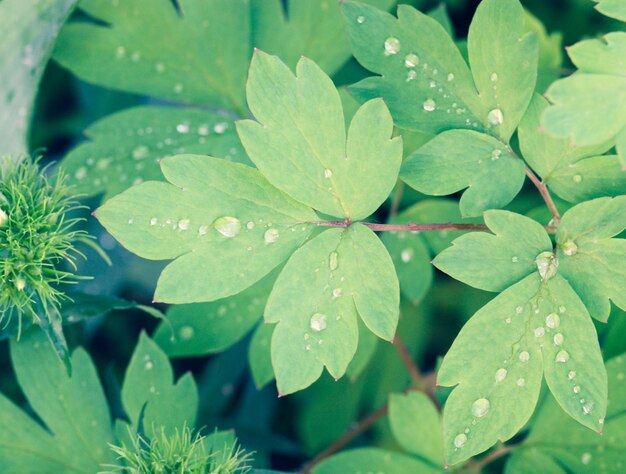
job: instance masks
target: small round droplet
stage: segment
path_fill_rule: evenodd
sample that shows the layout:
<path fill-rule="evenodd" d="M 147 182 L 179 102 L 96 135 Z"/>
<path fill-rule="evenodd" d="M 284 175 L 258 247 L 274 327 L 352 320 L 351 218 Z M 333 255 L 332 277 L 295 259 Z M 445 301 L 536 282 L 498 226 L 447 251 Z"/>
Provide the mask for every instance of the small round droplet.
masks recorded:
<path fill-rule="evenodd" d="M 79 167 L 76 171 L 74 177 L 78 180 L 80 180 L 84 179 L 87 175 L 87 169 L 84 167 Z"/>
<path fill-rule="evenodd" d="M 434 100 L 432 99 L 427 99 L 423 104 L 423 109 L 427 112 L 431 112 L 435 110 L 436 108 L 436 104 Z"/>
<path fill-rule="evenodd" d="M 555 312 L 548 314 L 548 315 L 545 320 L 546 326 L 551 329 L 555 329 L 559 327 L 560 323 L 560 317 Z"/>
<path fill-rule="evenodd" d="M 571 256 L 577 253 L 578 249 L 577 244 L 570 240 L 566 241 L 561 247 L 562 250 L 565 255 L 570 256 Z"/>
<path fill-rule="evenodd" d="M 177 225 L 180 230 L 184 230 L 183 231 L 188 229 L 190 224 L 190 220 L 188 219 L 182 219 L 178 221 Z"/>
<path fill-rule="evenodd" d="M 508 372 L 507 369 L 503 368 L 499 368 L 496 372 L 495 374 L 495 378 L 496 382 L 502 382 L 506 377 Z"/>
<path fill-rule="evenodd" d="M 208 226 L 200 226 L 198 230 L 198 234 L 201 235 L 206 235 L 208 232 Z"/>
<path fill-rule="evenodd" d="M 449 73 L 447 77 L 448 82 L 449 81 L 453 81 L 455 78 L 454 74 L 453 73 Z"/>
<path fill-rule="evenodd" d="M 416 71 L 412 70 L 410 70 L 407 74 L 407 82 L 411 81 L 415 79 L 417 74 Z"/>
<path fill-rule="evenodd" d="M 576 384 L 573 388 L 573 392 L 576 394 L 580 393 L 581 389 L 581 387 L 577 385 Z"/>
<path fill-rule="evenodd" d="M 328 179 L 332 177 L 333 174 L 331 169 L 326 168 L 324 171 L 324 177 Z"/>
<path fill-rule="evenodd" d="M 412 260 L 414 256 L 414 252 L 412 248 L 407 248 L 401 251 L 401 259 L 404 263 L 408 263 Z"/>
<path fill-rule="evenodd" d="M 478 417 L 482 417 L 486 415 L 489 410 L 490 406 L 490 401 L 484 398 L 480 398 L 473 402 L 471 409 L 473 416 Z"/>
<path fill-rule="evenodd" d="M 223 134 L 226 130 L 228 128 L 228 124 L 224 122 L 221 122 L 214 125 L 214 132 L 218 134 Z"/>
<path fill-rule="evenodd" d="M 264 234 L 264 241 L 269 244 L 274 243 L 278 240 L 279 236 L 279 231 L 276 229 L 271 228 L 273 229 L 268 229 Z"/>
<path fill-rule="evenodd" d="M 454 440 L 454 444 L 456 448 L 460 448 L 464 446 L 467 440 L 467 436 L 463 433 L 457 435 Z"/>
<path fill-rule="evenodd" d="M 176 129 L 178 133 L 185 134 L 189 132 L 189 125 L 184 123 L 183 123 L 176 125 Z"/>
<path fill-rule="evenodd" d="M 488 114 L 487 119 L 490 124 L 495 126 L 503 124 L 504 118 L 502 111 L 498 108 L 496 108 L 491 110 Z"/>
<path fill-rule="evenodd" d="M 525 379 L 523 378 L 518 378 L 516 382 L 517 386 L 521 387 L 525 385 Z"/>
<path fill-rule="evenodd" d="M 145 365 L 145 369 L 148 370 L 154 369 L 153 368 L 153 363 L 149 360 L 147 361 L 146 361 Z"/>
<path fill-rule="evenodd" d="M 329 256 L 329 267 L 331 271 L 333 271 L 337 269 L 338 265 L 338 256 L 337 252 L 331 252 Z"/>
<path fill-rule="evenodd" d="M 337 298 L 341 296 L 342 296 L 342 289 L 340 288 L 334 288 L 332 292 L 333 297 Z"/>
<path fill-rule="evenodd" d="M 406 67 L 411 68 L 416 67 L 419 63 L 419 59 L 417 55 L 412 53 L 406 55 L 404 63 Z"/>
<path fill-rule="evenodd" d="M 522 306 L 518 306 L 517 308 L 516 306 L 516 314 L 521 314 L 523 312 L 523 308 Z"/>
<path fill-rule="evenodd" d="M 248 230 L 252 230 L 255 226 L 255 223 L 253 221 L 249 221 L 248 223 L 247 221 L 246 227 Z"/>
<path fill-rule="evenodd" d="M 556 346 L 558 346 L 562 345 L 564 341 L 564 337 L 563 334 L 559 333 L 558 333 L 554 335 L 553 341 Z"/>
<path fill-rule="evenodd" d="M 393 55 L 397 54 L 400 50 L 400 42 L 397 38 L 393 37 L 388 37 L 384 44 L 385 53 L 388 55 Z"/>
<path fill-rule="evenodd" d="M 182 326 L 179 330 L 179 335 L 182 340 L 189 340 L 193 338 L 195 332 L 193 327 L 186 325 L 188 326 Z"/>
<path fill-rule="evenodd" d="M 221 234 L 226 237 L 231 238 L 236 237 L 240 232 L 241 228 L 241 224 L 238 218 L 228 216 L 224 216 L 216 219 L 213 223 L 213 227 Z"/>
<path fill-rule="evenodd" d="M 581 183 L 582 181 L 582 176 L 577 174 L 572 177 L 574 178 L 572 178 L 575 183 Z"/>
<path fill-rule="evenodd" d="M 573 380 L 575 378 L 576 374 L 576 372 L 574 371 L 570 371 L 568 374 L 568 378 L 569 380 Z"/>
<path fill-rule="evenodd" d="M 519 261 L 519 257 L 515 256 L 514 255 L 511 259 L 512 263 L 518 263 Z"/>
<path fill-rule="evenodd" d="M 565 363 L 569 360 L 570 356 L 568 352 L 564 350 L 562 350 L 558 352 L 555 358 L 555 361 L 561 363 Z"/>
<path fill-rule="evenodd" d="M 497 82 L 498 78 L 498 74 L 494 72 L 493 72 L 490 77 L 490 80 L 493 82 Z"/>
<path fill-rule="evenodd" d="M 540 338 L 538 337 L 543 337 L 545 333 L 545 331 L 543 327 L 537 327 L 536 329 L 535 327 L 534 333 L 535 337 Z"/>
<path fill-rule="evenodd" d="M 494 161 L 499 159 L 502 154 L 502 151 L 499 149 L 494 149 L 491 155 L 491 159 Z"/>
<path fill-rule="evenodd" d="M 585 465 L 589 464 L 592 458 L 592 456 L 590 453 L 586 452 L 582 454 L 581 458 L 581 462 Z"/>
<path fill-rule="evenodd" d="M 144 158 L 149 155 L 149 149 L 146 145 L 142 145 L 137 147 L 132 151 L 132 155 L 135 160 L 143 159 Z"/>
<path fill-rule="evenodd" d="M 323 314 L 319 313 L 315 313 L 310 319 L 310 326 L 312 330 L 319 332 L 324 330 L 327 326 L 327 316 Z"/>
<path fill-rule="evenodd" d="M 519 355 L 519 360 L 522 362 L 526 362 L 530 359 L 530 355 L 529 352 L 525 351 L 522 351 Z"/>
<path fill-rule="evenodd" d="M 363 16 L 358 16 L 357 19 L 357 23 L 362 24 L 365 22 L 365 17 Z"/>

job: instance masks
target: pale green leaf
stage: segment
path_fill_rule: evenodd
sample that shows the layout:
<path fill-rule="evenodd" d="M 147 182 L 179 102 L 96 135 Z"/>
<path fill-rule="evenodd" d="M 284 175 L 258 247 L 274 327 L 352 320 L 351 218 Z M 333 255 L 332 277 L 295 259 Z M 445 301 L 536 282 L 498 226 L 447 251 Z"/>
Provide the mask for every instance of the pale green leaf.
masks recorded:
<path fill-rule="evenodd" d="M 68 182 L 74 185 L 77 193 L 88 195 L 103 193 L 106 199 L 134 185 L 149 180 L 162 180 L 162 175 L 158 163 L 164 157 L 184 153 L 205 154 L 247 164 L 251 164 L 242 148 L 231 119 L 215 113 L 197 109 L 154 106 L 128 109 L 109 116 L 91 126 L 85 133 L 89 140 L 72 150 L 61 162 L 61 167 L 69 177 Z"/>
<path fill-rule="evenodd" d="M 456 386 L 446 403 L 444 411 L 444 447 L 447 463 L 455 464 L 487 449 L 499 440 L 504 441 L 516 434 L 529 419 L 537 402 L 543 374 L 550 389 L 563 410 L 582 425 L 600 432 L 607 407 L 607 386 L 606 375 L 594 327 L 585 307 L 566 281 L 559 274 L 544 282 L 535 273 L 509 288 L 476 313 L 464 327 L 444 359 L 438 374 L 438 385 Z"/>
<path fill-rule="evenodd" d="M 520 147 L 526 162 L 537 172 L 552 191 L 563 199 L 574 203 L 603 196 L 615 196 L 626 192 L 626 170 L 622 169 L 618 157 L 614 155 L 601 155 L 611 147 L 607 144 L 583 147 L 574 147 L 569 139 L 556 137 L 543 131 L 540 126 L 540 117 L 549 104 L 542 96 L 535 95 L 518 129 Z"/>
<path fill-rule="evenodd" d="M 271 183 L 297 200 L 326 214 L 354 219 L 361 219 L 373 213 L 387 197 L 396 182 L 402 155 L 401 139 L 390 140 L 393 128 L 391 116 L 382 101 L 372 101 L 361 107 L 353 118 L 346 137 L 341 100 L 332 82 L 316 64 L 304 57 L 298 62 L 295 75 L 276 57 L 257 51 L 252 60 L 247 89 L 248 104 L 257 121 L 247 120 L 238 122 L 237 127 L 242 142 L 250 158 Z"/>
<path fill-rule="evenodd" d="M 108 447 L 108 443 L 112 442 L 111 420 L 107 403 L 95 368 L 86 352 L 78 348 L 71 357 L 72 374 L 70 378 L 65 367 L 52 349 L 45 335 L 39 331 L 28 331 L 20 340 L 11 342 L 11 358 L 17 378 L 27 400 L 52 435 L 58 454 L 52 457 L 59 464 L 65 464 L 66 472 L 98 472 L 102 463 L 113 464 L 115 457 Z M 29 451 L 23 451 L 20 456 L 33 456 Z M 50 449 L 49 442 L 44 442 L 43 450 Z M 39 449 L 35 444 L 35 452 Z"/>
<path fill-rule="evenodd" d="M 410 186 L 423 193 L 433 195 L 448 195 L 467 188 L 459 201 L 462 216 L 477 216 L 487 209 L 504 207 L 516 196 L 523 184 L 525 175 L 523 162 L 511 154 L 501 142 L 489 135 L 467 130 L 450 130 L 440 134 L 410 155 L 402 164 L 401 177 Z"/>
<path fill-rule="evenodd" d="M 442 429 L 440 415 L 433 403 L 423 392 L 410 392 L 406 394 L 391 394 L 389 402 L 389 417 L 392 430 L 395 438 L 405 451 L 427 460 L 438 466 L 443 464 L 443 445 L 441 435 Z"/>
<path fill-rule="evenodd" d="M 176 5 L 168 0 L 126 0 L 118 2 L 95 0 L 83 0 L 80 5 L 83 11 L 104 24 L 76 22 L 67 25 L 59 39 L 55 52 L 55 59 L 82 79 L 106 87 L 153 96 L 172 101 L 225 106 L 245 115 L 244 87 L 248 63 L 251 54 L 250 33 L 250 8 L 248 0 L 179 0 Z"/>
<path fill-rule="evenodd" d="M 97 217 L 112 235 L 131 251 L 142 257 L 156 260 L 179 258 L 165 268 L 159 280 L 155 296 L 157 300 L 173 303 L 186 303 L 212 301 L 238 293 L 259 280 L 289 256 L 308 237 L 311 226 L 302 223 L 317 220 L 316 214 L 271 186 L 258 171 L 246 166 L 211 157 L 192 155 L 180 155 L 161 160 L 162 171 L 170 183 L 148 182 L 135 186 L 110 200 L 97 211 Z"/>
<path fill-rule="evenodd" d="M 384 97 L 398 126 L 437 133 L 452 128 L 469 128 L 490 133 L 508 142 L 527 106 L 535 85 L 537 65 L 537 42 L 535 37 L 524 33 L 523 9 L 517 0 L 485 0 L 480 5 L 470 28 L 468 49 L 472 73 L 446 30 L 434 19 L 404 5 L 398 7 L 398 19 L 386 13 L 356 2 L 345 2 L 343 7 L 350 39 L 355 56 L 364 67 L 380 75 L 360 82 L 351 89 L 363 100 L 378 97 Z"/>
<path fill-rule="evenodd" d="M 441 471 L 420 460 L 391 451 L 375 448 L 361 448 L 342 452 L 331 457 L 323 461 L 313 469 L 312 474 L 335 474 L 339 473 L 348 474 L 356 474 L 364 472 L 383 472 L 386 474 L 405 474 L 409 473 L 422 474 L 433 474 L 440 473 Z"/>
<path fill-rule="evenodd" d="M 485 223 L 494 234 L 483 232 L 470 232 L 456 239 L 450 247 L 439 254 L 433 262 L 436 267 L 458 280 L 477 288 L 489 291 L 502 291 L 537 270 L 536 258 L 540 253 L 551 251 L 552 244 L 547 234 L 540 224 L 530 218 L 507 211 L 494 210 L 484 213 Z"/>
<path fill-rule="evenodd" d="M 392 262 L 380 240 L 367 228 L 359 224 L 353 224 L 347 229 L 333 229 L 323 232 L 294 253 L 277 280 L 266 307 L 265 320 L 270 323 L 278 322 L 272 338 L 272 361 L 280 394 L 287 394 L 305 388 L 319 378 L 325 365 L 332 377 L 338 378 L 343 376 L 357 349 L 358 337 L 357 316 L 361 317 L 368 329 L 380 337 L 389 340 L 393 338 L 398 320 L 399 288 Z"/>
<path fill-rule="evenodd" d="M 252 0 L 251 10 L 253 45 L 269 53 L 278 55 L 291 69 L 303 55 L 313 60 L 329 75 L 333 75 L 352 55 L 346 38 L 344 22 L 340 10 L 340 3 L 334 0 L 290 0 L 286 3 L 279 0 Z M 365 2 L 387 11 L 395 0 L 367 0 Z"/>
<path fill-rule="evenodd" d="M 198 403 L 198 395 L 195 383 L 190 374 L 181 377 L 177 383 L 173 383 L 173 372 L 168 358 L 146 334 L 142 333 L 126 371 L 121 395 L 124 408 L 133 426 L 137 429 L 141 428 L 140 421 L 142 421 L 144 430 L 148 433 L 159 432 L 161 428 L 169 432 L 180 428 L 185 425 L 194 427 Z"/>
<path fill-rule="evenodd" d="M 0 140 L 2 153 L 16 154 L 28 151 L 28 129 L 39 82 L 49 58 L 60 28 L 78 0 L 3 0 L 0 4 L 0 30 L 3 36 L 0 46 Z"/>
<path fill-rule="evenodd" d="M 537 82 L 535 88 L 536 92 L 544 92 L 553 81 L 559 78 L 563 60 L 562 45 L 562 33 L 558 32 L 548 33 L 545 27 L 538 18 L 533 15 L 527 10 L 524 11 L 525 23 L 525 30 L 536 33 L 538 40 L 538 61 Z"/>
<path fill-rule="evenodd" d="M 249 288 L 234 296 L 213 302 L 184 305 L 175 305 L 167 312 L 168 322 L 160 325 L 153 337 L 155 341 L 170 357 L 179 357 L 198 356 L 223 351 L 243 338 L 260 319 L 268 296 L 277 275 L 274 271 Z"/>
<path fill-rule="evenodd" d="M 595 8 L 601 13 L 607 16 L 626 22 L 626 4 L 621 0 L 593 0 L 599 4 Z"/>
<path fill-rule="evenodd" d="M 626 228 L 626 195 L 614 198 L 600 198 L 577 205 L 564 214 L 556 236 L 558 250 L 557 255 L 560 263 L 559 271 L 569 282 L 579 295 L 593 317 L 606 322 L 610 312 L 609 299 L 622 309 L 626 308 L 626 239 L 614 238 Z"/>
<path fill-rule="evenodd" d="M 274 379 L 274 372 L 272 366 L 270 346 L 271 340 L 275 325 L 265 324 L 261 323 L 257 328 L 251 340 L 248 353 L 248 359 L 252 376 L 257 387 L 260 389 Z"/>

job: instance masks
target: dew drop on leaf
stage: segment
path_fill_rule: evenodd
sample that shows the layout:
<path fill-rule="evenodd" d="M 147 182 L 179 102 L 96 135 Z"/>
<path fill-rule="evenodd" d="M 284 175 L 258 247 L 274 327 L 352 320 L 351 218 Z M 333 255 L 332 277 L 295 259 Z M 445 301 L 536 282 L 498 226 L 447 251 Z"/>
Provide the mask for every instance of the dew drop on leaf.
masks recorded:
<path fill-rule="evenodd" d="M 503 368 L 499 368 L 496 372 L 495 374 L 495 378 L 496 382 L 502 382 L 506 377 L 508 372 L 507 369 Z"/>
<path fill-rule="evenodd" d="M 583 412 L 586 414 L 590 414 L 593 410 L 593 405 L 592 403 L 588 403 L 583 406 Z"/>
<path fill-rule="evenodd" d="M 558 352 L 555 358 L 555 360 L 556 362 L 565 363 L 569 360 L 570 356 L 568 352 L 564 350 L 562 350 Z"/>
<path fill-rule="evenodd" d="M 518 378 L 516 382 L 517 386 L 521 387 L 525 385 L 525 379 L 523 378 Z"/>
<path fill-rule="evenodd" d="M 569 240 L 563 244 L 561 248 L 562 248 L 563 253 L 568 256 L 571 256 L 576 254 L 578 249 L 577 245 L 573 241 Z"/>
<path fill-rule="evenodd" d="M 176 130 L 178 133 L 185 134 L 189 132 L 189 125 L 187 124 L 181 123 L 176 126 Z"/>
<path fill-rule="evenodd" d="M 436 104 L 434 100 L 432 99 L 427 99 L 423 104 L 423 109 L 427 112 L 431 112 L 435 110 L 436 108 Z"/>
<path fill-rule="evenodd" d="M 268 229 L 264 234 L 264 241 L 269 244 L 273 243 L 277 241 L 279 237 L 279 231 L 276 229 Z"/>
<path fill-rule="evenodd" d="M 414 252 L 412 248 L 407 248 L 401 251 L 401 260 L 405 263 L 407 263 L 411 261 L 414 255 Z"/>
<path fill-rule="evenodd" d="M 393 37 L 388 37 L 384 44 L 385 54 L 389 55 L 393 55 L 397 54 L 400 50 L 400 42 L 397 38 Z"/>
<path fill-rule="evenodd" d="M 364 16 L 358 16 L 357 19 L 357 23 L 362 24 L 366 21 L 365 20 Z"/>
<path fill-rule="evenodd" d="M 551 329 L 556 329 L 560 324 L 560 317 L 555 313 L 550 313 L 546 318 L 545 323 L 546 321 L 546 326 Z"/>
<path fill-rule="evenodd" d="M 406 67 L 411 68 L 416 67 L 419 63 L 419 59 L 417 55 L 412 53 L 406 55 L 404 63 Z"/>
<path fill-rule="evenodd" d="M 328 179 L 332 177 L 333 174 L 331 169 L 326 168 L 324 171 L 324 177 Z"/>
<path fill-rule="evenodd" d="M 329 258 L 329 267 L 331 271 L 333 271 L 337 269 L 338 263 L 338 256 L 337 252 L 332 252 L 330 253 Z"/>
<path fill-rule="evenodd" d="M 582 182 L 582 176 L 577 174 L 572 177 L 574 178 L 572 178 L 575 183 L 579 183 Z"/>
<path fill-rule="evenodd" d="M 526 362 L 530 359 L 530 355 L 529 352 L 525 351 L 522 351 L 519 355 L 519 360 L 522 362 Z"/>
<path fill-rule="evenodd" d="M 486 415 L 489 410 L 490 406 L 490 401 L 484 398 L 480 398 L 473 402 L 471 409 L 473 416 L 478 417 L 482 417 Z"/>
<path fill-rule="evenodd" d="M 447 77 L 448 81 L 452 81 L 456 78 L 455 77 L 453 73 L 449 73 Z"/>
<path fill-rule="evenodd" d="M 592 458 L 592 456 L 590 453 L 586 452 L 582 454 L 581 458 L 581 462 L 586 465 L 589 464 Z"/>
<path fill-rule="evenodd" d="M 502 124 L 504 120 L 504 117 L 502 111 L 498 108 L 496 108 L 491 110 L 488 114 L 487 119 L 490 124 L 496 126 Z"/>
<path fill-rule="evenodd" d="M 502 153 L 502 151 L 498 149 L 494 149 L 491 155 L 491 159 L 494 161 L 499 159 Z"/>
<path fill-rule="evenodd" d="M 568 379 L 573 380 L 575 378 L 576 374 L 576 372 L 574 371 L 570 371 L 568 374 Z"/>
<path fill-rule="evenodd" d="M 194 331 L 193 327 L 189 326 L 184 326 L 179 329 L 179 335 L 182 340 L 188 340 L 192 339 L 194 335 Z"/>
<path fill-rule="evenodd" d="M 334 298 L 340 297 L 342 294 L 342 289 L 340 288 L 337 288 L 333 289 L 332 293 Z"/>
<path fill-rule="evenodd" d="M 177 225 L 180 230 L 187 230 L 189 227 L 190 223 L 189 219 L 182 219 L 178 221 Z"/>
<path fill-rule="evenodd" d="M 497 82 L 498 78 L 498 74 L 494 72 L 493 72 L 490 77 L 490 80 L 493 82 Z"/>
<path fill-rule="evenodd" d="M 558 333 L 554 335 L 553 341 L 556 346 L 558 346 L 562 345 L 564 341 L 564 337 L 563 334 L 559 333 Z"/>
<path fill-rule="evenodd" d="M 149 150 L 147 146 L 143 145 L 136 147 L 132 152 L 132 154 L 133 158 L 137 160 L 145 158 L 149 154 Z"/>
<path fill-rule="evenodd" d="M 198 234 L 201 235 L 206 235 L 208 232 L 208 227 L 206 226 L 200 226 L 198 230 Z"/>
<path fill-rule="evenodd" d="M 454 440 L 454 444 L 456 448 L 460 448 L 464 446 L 467 440 L 467 436 L 463 433 L 457 435 Z"/>
<path fill-rule="evenodd" d="M 236 237 L 240 232 L 241 228 L 241 224 L 238 218 L 228 216 L 224 216 L 216 219 L 213 223 L 213 227 L 221 234 L 226 237 L 231 238 Z"/>
<path fill-rule="evenodd" d="M 543 337 L 545 333 L 545 331 L 543 327 L 537 327 L 534 331 L 534 333 L 535 337 L 540 338 L 538 337 Z"/>
<path fill-rule="evenodd" d="M 310 319 L 310 326 L 312 330 L 319 332 L 324 330 L 327 326 L 327 316 L 323 314 L 319 313 L 315 313 Z"/>

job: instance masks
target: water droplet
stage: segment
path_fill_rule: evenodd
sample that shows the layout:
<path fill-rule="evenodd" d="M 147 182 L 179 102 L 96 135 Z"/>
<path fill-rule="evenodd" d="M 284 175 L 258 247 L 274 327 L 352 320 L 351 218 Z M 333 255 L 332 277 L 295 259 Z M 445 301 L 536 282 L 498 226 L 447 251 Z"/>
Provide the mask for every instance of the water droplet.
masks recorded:
<path fill-rule="evenodd" d="M 538 337 L 543 337 L 545 333 L 545 331 L 543 327 L 537 327 L 534 331 L 534 333 L 535 337 L 540 338 Z"/>
<path fill-rule="evenodd" d="M 586 452 L 582 454 L 581 458 L 581 462 L 586 465 L 589 464 L 592 458 L 592 456 L 590 453 Z"/>
<path fill-rule="evenodd" d="M 384 44 L 385 54 L 389 55 L 393 55 L 397 54 L 400 50 L 400 42 L 397 38 L 393 37 L 388 37 Z"/>
<path fill-rule="evenodd" d="M 521 387 L 525 385 L 525 379 L 523 378 L 518 378 L 516 382 L 517 386 Z"/>
<path fill-rule="evenodd" d="M 522 362 L 526 362 L 529 360 L 530 356 L 530 354 L 526 351 L 522 351 L 519 355 L 519 360 Z"/>
<path fill-rule="evenodd" d="M 310 319 L 310 327 L 315 331 L 319 332 L 324 330 L 327 326 L 327 316 L 323 314 L 319 313 L 315 313 Z"/>
<path fill-rule="evenodd" d="M 516 306 L 516 314 L 520 315 L 523 311 L 523 307 L 522 306 L 518 306 L 517 308 Z"/>
<path fill-rule="evenodd" d="M 333 174 L 331 169 L 326 168 L 324 171 L 324 177 L 328 179 L 332 177 Z"/>
<path fill-rule="evenodd" d="M 338 256 L 337 252 L 332 252 L 330 253 L 329 258 L 329 267 L 331 271 L 333 271 L 337 269 L 338 263 Z"/>
<path fill-rule="evenodd" d="M 407 74 L 407 82 L 408 82 L 415 79 L 416 75 L 417 75 L 416 71 L 412 70 L 410 70 Z"/>
<path fill-rule="evenodd" d="M 488 114 L 487 119 L 490 124 L 496 126 L 502 124 L 504 120 L 504 117 L 502 111 L 498 108 L 496 108 L 491 110 Z"/>
<path fill-rule="evenodd" d="M 447 79 L 448 81 L 452 81 L 456 78 L 455 77 L 453 73 L 449 73 L 451 74 L 448 74 Z"/>
<path fill-rule="evenodd" d="M 137 147 L 132 151 L 132 157 L 136 160 L 142 159 L 149 155 L 149 148 L 146 146 L 142 145 Z"/>
<path fill-rule="evenodd" d="M 269 244 L 273 243 L 277 241 L 279 237 L 279 231 L 276 229 L 268 229 L 264 234 L 264 238 L 265 242 Z"/>
<path fill-rule="evenodd" d="M 586 414 L 590 414 L 593 410 L 593 403 L 590 402 L 590 403 L 585 404 L 583 407 L 583 412 Z"/>
<path fill-rule="evenodd" d="M 183 219 L 179 220 L 177 225 L 180 230 L 184 230 L 183 231 L 188 229 L 190 224 L 190 220 L 188 219 Z"/>
<path fill-rule="evenodd" d="M 186 325 L 187 326 L 182 326 L 179 330 L 179 335 L 181 339 L 185 340 L 189 340 L 193 338 L 195 332 L 193 327 Z"/>
<path fill-rule="evenodd" d="M 145 368 L 146 370 L 150 370 L 153 369 L 153 363 L 149 360 L 145 362 Z"/>
<path fill-rule="evenodd" d="M 564 313 L 566 310 L 565 306 L 560 306 L 559 308 L 559 312 L 562 313 Z"/>
<path fill-rule="evenodd" d="M 75 174 L 75 178 L 78 180 L 81 180 L 85 178 L 87 175 L 87 169 L 84 167 L 80 167 L 76 170 Z"/>
<path fill-rule="evenodd" d="M 552 278 L 557 272 L 559 264 L 558 260 L 552 252 L 546 251 L 538 255 L 535 261 L 538 271 L 543 280 L 546 281 Z"/>
<path fill-rule="evenodd" d="M 406 67 L 412 68 L 417 66 L 419 63 L 419 59 L 417 55 L 412 53 L 407 55 L 406 55 L 404 63 Z"/>
<path fill-rule="evenodd" d="M 206 235 L 208 232 L 208 226 L 200 226 L 198 230 L 198 234 L 201 235 Z"/>
<path fill-rule="evenodd" d="M 518 263 L 519 259 L 517 256 L 513 256 L 511 259 L 512 263 Z"/>
<path fill-rule="evenodd" d="M 498 149 L 494 149 L 491 155 L 491 159 L 494 161 L 499 159 L 502 154 L 502 151 Z"/>
<path fill-rule="evenodd" d="M 498 78 L 498 74 L 494 72 L 493 72 L 490 77 L 490 80 L 493 82 L 497 82 Z"/>
<path fill-rule="evenodd" d="M 164 72 L 165 68 L 164 64 L 160 62 L 158 62 L 155 64 L 155 68 L 158 73 L 160 73 Z"/>
<path fill-rule="evenodd" d="M 581 389 L 581 387 L 577 385 L 573 387 L 573 392 L 576 394 L 580 393 Z"/>
<path fill-rule="evenodd" d="M 336 298 L 341 296 L 342 294 L 342 289 L 340 288 L 334 288 L 332 292 L 333 297 L 335 297 Z"/>
<path fill-rule="evenodd" d="M 219 233 L 226 237 L 232 238 L 237 236 L 240 232 L 241 228 L 241 224 L 238 218 L 227 216 L 223 216 L 215 220 L 212 225 Z"/>
<path fill-rule="evenodd" d="M 220 123 L 215 124 L 214 129 L 215 133 L 220 134 L 224 133 L 228 127 L 228 124 L 224 122 L 220 122 Z"/>
<path fill-rule="evenodd" d="M 562 350 L 558 352 L 555 358 L 555 360 L 556 362 L 565 363 L 569 360 L 570 357 L 568 352 L 564 350 Z"/>
<path fill-rule="evenodd" d="M 579 183 L 582 182 L 582 176 L 577 174 L 572 177 L 574 178 L 572 178 L 575 183 Z"/>
<path fill-rule="evenodd" d="M 127 223 L 130 225 L 134 223 L 134 219 L 133 218 L 129 218 L 131 219 L 128 219 Z"/>
<path fill-rule="evenodd" d="M 508 318 L 506 318 L 505 321 L 507 324 L 510 324 L 512 320 L 510 317 Z"/>
<path fill-rule="evenodd" d="M 249 221 L 248 223 L 247 221 L 246 227 L 248 230 L 252 230 L 255 226 L 255 223 L 253 221 Z"/>
<path fill-rule="evenodd" d="M 150 219 L 150 225 L 153 226 L 157 224 L 158 223 L 158 219 L 155 217 L 154 217 Z"/>
<path fill-rule="evenodd" d="M 454 440 L 454 444 L 456 448 L 460 448 L 464 446 L 467 440 L 467 436 L 463 433 L 457 435 Z"/>
<path fill-rule="evenodd" d="M 562 345 L 564 341 L 564 337 L 563 334 L 559 333 L 558 333 L 554 335 L 553 341 L 556 346 L 558 346 Z"/>
<path fill-rule="evenodd" d="M 427 112 L 431 112 L 435 110 L 436 108 L 436 104 L 434 100 L 432 99 L 427 99 L 423 104 L 423 109 Z"/>
<path fill-rule="evenodd" d="M 116 50 L 116 58 L 120 59 L 120 58 L 124 57 L 126 53 L 126 49 L 122 46 L 118 46 Z"/>
<path fill-rule="evenodd" d="M 499 368 L 496 372 L 495 374 L 495 378 L 496 382 L 502 382 L 506 377 L 508 372 L 507 369 L 503 368 Z"/>
<path fill-rule="evenodd" d="M 149 392 L 152 393 L 156 393 L 156 388 L 154 386 L 150 386 L 149 388 Z"/>
<path fill-rule="evenodd" d="M 484 398 L 480 398 L 473 402 L 471 409 L 473 416 L 478 417 L 482 417 L 486 415 L 490 408 L 490 401 Z"/>
<path fill-rule="evenodd" d="M 569 240 L 568 241 L 564 243 L 561 247 L 562 250 L 565 255 L 571 256 L 577 253 L 578 247 L 573 241 Z"/>
<path fill-rule="evenodd" d="M 181 83 L 177 83 L 176 85 L 175 83 L 174 89 L 173 89 L 176 94 L 179 94 L 183 92 L 184 88 L 184 87 Z"/>
<path fill-rule="evenodd" d="M 401 260 L 405 263 L 407 263 L 412 260 L 414 256 L 414 252 L 412 248 L 407 248 L 401 251 Z"/>
<path fill-rule="evenodd" d="M 364 16 L 358 16 L 357 19 L 357 23 L 362 24 L 366 21 L 365 20 Z"/>
<path fill-rule="evenodd" d="M 131 60 L 134 62 L 136 62 L 140 60 L 141 56 L 142 55 L 138 52 L 133 52 L 131 56 Z"/>
<path fill-rule="evenodd" d="M 429 86 L 431 88 L 435 88 L 437 87 L 437 83 L 434 81 L 430 81 Z"/>
<path fill-rule="evenodd" d="M 181 123 L 176 126 L 176 129 L 178 133 L 185 134 L 189 132 L 189 125 L 187 124 Z"/>
<path fill-rule="evenodd" d="M 576 374 L 576 372 L 574 371 L 570 371 L 568 374 L 568 378 L 569 380 L 573 380 L 575 378 Z"/>
<path fill-rule="evenodd" d="M 551 313 L 546 317 L 545 321 L 547 327 L 551 329 L 556 329 L 560 324 L 560 317 L 555 313 Z"/>

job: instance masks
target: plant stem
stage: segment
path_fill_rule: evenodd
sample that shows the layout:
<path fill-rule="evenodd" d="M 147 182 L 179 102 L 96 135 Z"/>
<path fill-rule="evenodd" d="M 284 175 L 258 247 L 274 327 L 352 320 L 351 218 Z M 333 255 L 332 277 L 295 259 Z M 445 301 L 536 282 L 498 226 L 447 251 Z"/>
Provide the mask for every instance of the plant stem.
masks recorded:
<path fill-rule="evenodd" d="M 515 449 L 515 445 L 501 445 L 500 447 L 492 451 L 487 455 L 481 459 L 470 464 L 470 471 L 475 473 L 480 474 L 483 468 L 492 462 L 510 453 Z"/>
<path fill-rule="evenodd" d="M 376 422 L 387 414 L 388 410 L 388 404 L 386 403 L 365 417 L 349 430 L 342 436 L 321 452 L 302 468 L 300 472 L 304 474 L 310 473 L 313 468 L 322 461 L 347 445 L 360 434 L 364 432 Z"/>
<path fill-rule="evenodd" d="M 545 183 L 537 177 L 531 169 L 526 165 L 526 174 L 538 190 L 550 211 L 553 217 L 553 228 L 559 224 L 561 217 L 559 212 L 553 200 Z"/>
<path fill-rule="evenodd" d="M 414 389 L 424 392 L 431 400 L 436 407 L 440 409 L 439 401 L 435 396 L 435 378 L 431 376 L 432 374 L 423 374 L 415 363 L 407 347 L 403 341 L 398 335 L 394 339 L 393 344 L 396 349 L 410 376 L 412 381 L 412 385 Z"/>

